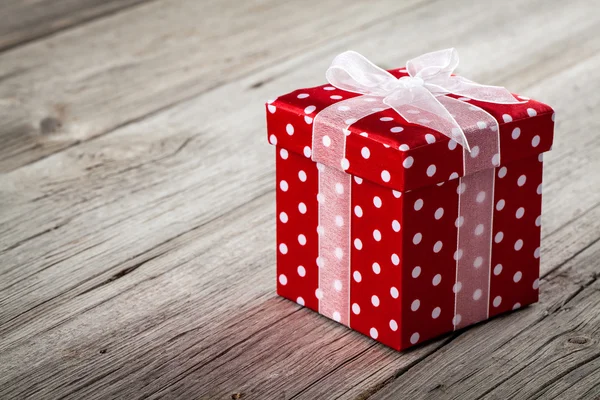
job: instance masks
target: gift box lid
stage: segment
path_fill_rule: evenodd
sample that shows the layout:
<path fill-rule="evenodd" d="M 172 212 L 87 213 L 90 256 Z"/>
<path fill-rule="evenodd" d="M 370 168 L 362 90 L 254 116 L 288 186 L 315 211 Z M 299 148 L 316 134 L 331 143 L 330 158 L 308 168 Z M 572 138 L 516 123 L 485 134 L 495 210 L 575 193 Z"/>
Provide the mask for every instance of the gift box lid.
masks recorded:
<path fill-rule="evenodd" d="M 345 157 L 347 164 L 344 169 L 348 173 L 399 191 L 406 191 L 435 184 L 467 175 L 463 160 L 463 147 L 443 134 L 420 125 L 409 123 L 392 108 L 375 111 L 366 117 L 351 122 L 346 131 Z M 517 104 L 497 104 L 450 95 L 449 96 L 468 103 L 485 111 L 498 121 L 499 129 L 500 167 L 516 160 L 537 155 L 550 150 L 553 142 L 554 112 L 548 105 L 519 95 L 513 95 L 522 102 Z M 295 90 L 267 103 L 267 135 L 270 143 L 310 158 L 312 153 L 313 120 L 318 113 L 331 105 L 360 95 L 327 85 Z M 409 76 L 405 68 L 387 71 L 397 78 Z M 478 149 L 474 148 L 468 156 L 476 158 Z M 339 164 L 330 166 L 340 169 Z"/>

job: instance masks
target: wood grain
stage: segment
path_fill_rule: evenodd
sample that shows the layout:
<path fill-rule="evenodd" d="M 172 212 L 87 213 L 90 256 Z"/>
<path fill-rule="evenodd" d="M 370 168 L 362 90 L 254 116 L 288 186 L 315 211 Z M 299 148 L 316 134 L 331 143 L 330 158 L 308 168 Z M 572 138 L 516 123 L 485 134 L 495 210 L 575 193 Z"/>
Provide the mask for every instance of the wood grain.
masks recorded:
<path fill-rule="evenodd" d="M 56 146 L 24 141 L 0 153 L 9 157 L 0 180 L 0 398 L 296 398 L 514 398 L 596 398 L 599 381 L 598 281 L 600 246 L 600 173 L 600 144 L 597 118 L 600 53 L 598 16 L 590 12 L 587 1 L 572 1 L 559 16 L 547 1 L 474 4 L 467 2 L 416 2 L 386 14 L 392 2 L 349 7 L 347 17 L 363 23 L 347 26 L 331 17 L 339 2 L 320 2 L 323 13 L 301 10 L 289 3 L 248 3 L 240 8 L 229 8 L 222 2 L 203 2 L 205 12 L 216 22 L 209 28 L 196 26 L 204 35 L 214 34 L 216 44 L 202 54 L 216 63 L 186 72 L 178 67 L 200 63 L 198 36 L 185 37 L 199 3 L 182 1 L 163 2 L 162 15 L 152 2 L 1 54 L 7 65 L 17 65 L 16 55 L 27 55 L 31 61 L 45 46 L 55 46 L 63 58 L 10 83 L 23 93 L 27 79 L 60 70 L 69 73 L 54 79 L 36 94 L 51 100 L 51 89 L 78 81 L 77 66 L 89 73 L 95 52 L 85 50 L 101 43 L 115 46 L 114 53 L 99 46 L 99 77 L 68 96 L 77 113 L 51 135 Z M 544 204 L 541 303 L 399 354 L 274 295 L 274 219 L 273 150 L 265 142 L 263 100 L 302 85 L 318 84 L 331 56 L 349 47 L 359 50 L 385 66 L 397 65 L 424 49 L 414 32 L 416 20 L 422 32 L 452 31 L 445 39 L 431 33 L 428 44 L 434 48 L 460 44 L 462 73 L 479 81 L 500 84 L 554 105 L 558 116 L 555 149 L 545 157 Z M 145 31 L 146 53 L 127 76 L 109 72 L 109 64 L 122 62 L 127 47 L 102 29 L 109 27 L 127 35 Z M 112 84 L 125 85 L 132 94 L 103 96 Z M 264 37 L 289 26 L 289 42 Z M 244 53 L 227 68 L 218 54 Z M 164 17 L 179 23 L 155 26 Z M 80 126 L 94 127 L 79 138 Z"/>
<path fill-rule="evenodd" d="M 28 42 L 89 21 L 97 18 L 103 17 L 148 0 L 9 0 L 3 0 L 0 4 L 0 52 Z M 0 80 L 6 77 L 0 76 Z"/>

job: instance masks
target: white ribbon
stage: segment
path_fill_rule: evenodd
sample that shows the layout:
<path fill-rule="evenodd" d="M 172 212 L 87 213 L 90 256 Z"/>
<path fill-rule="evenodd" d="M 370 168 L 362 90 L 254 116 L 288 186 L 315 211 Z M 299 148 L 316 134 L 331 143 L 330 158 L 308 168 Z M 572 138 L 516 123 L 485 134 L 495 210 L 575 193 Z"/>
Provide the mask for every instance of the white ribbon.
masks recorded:
<path fill-rule="evenodd" d="M 452 74 L 459 62 L 457 51 L 451 48 L 422 55 L 407 62 L 406 67 L 409 76 L 397 79 L 390 73 L 380 68 L 358 53 L 353 51 L 343 52 L 335 58 L 326 73 L 327 80 L 334 86 L 346 91 L 382 98 L 384 103 L 392 108 L 408 122 L 424 126 L 439 132 L 456 141 L 470 152 L 471 148 L 463 130 L 447 108 L 457 109 L 458 103 L 462 106 L 463 102 L 444 95 L 451 94 L 475 100 L 500 104 L 514 104 L 521 103 L 504 87 L 482 85 Z"/>

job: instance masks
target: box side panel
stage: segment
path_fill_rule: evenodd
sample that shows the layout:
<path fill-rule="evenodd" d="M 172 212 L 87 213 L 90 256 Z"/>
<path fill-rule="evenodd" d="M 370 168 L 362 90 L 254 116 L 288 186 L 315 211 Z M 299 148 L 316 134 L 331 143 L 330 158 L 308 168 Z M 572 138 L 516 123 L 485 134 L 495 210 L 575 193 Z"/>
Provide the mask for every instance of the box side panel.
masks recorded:
<path fill-rule="evenodd" d="M 492 272 L 490 284 L 489 314 L 492 316 L 536 302 L 538 297 L 540 251 L 542 175 L 543 165 L 541 155 L 511 163 L 496 170 L 494 207 L 494 227 L 492 249 Z"/>
<path fill-rule="evenodd" d="M 457 188 L 460 180 L 454 179 L 439 185 L 435 185 L 402 194 L 404 200 L 403 215 L 404 223 L 402 229 L 403 234 L 402 305 L 402 348 L 406 348 L 452 330 L 454 313 L 455 297 L 453 289 L 456 278 L 456 263 L 454 256 L 457 246 L 457 229 L 455 224 L 458 216 L 458 201 Z"/>
<path fill-rule="evenodd" d="M 318 254 L 318 239 L 317 235 L 318 215 L 317 193 L 318 189 L 318 172 L 315 164 L 309 159 L 277 146 L 276 159 L 276 207 L 277 229 L 277 293 L 282 296 L 314 310 L 318 312 L 318 300 L 316 296 L 316 290 L 318 286 L 318 268 L 316 262 Z"/>
<path fill-rule="evenodd" d="M 351 288 L 351 307 L 350 324 L 352 328 L 381 342 L 395 349 L 400 349 L 402 285 L 401 281 L 402 227 L 402 206 L 403 200 L 400 192 L 355 177 L 352 182 L 351 267 L 352 271 Z"/>

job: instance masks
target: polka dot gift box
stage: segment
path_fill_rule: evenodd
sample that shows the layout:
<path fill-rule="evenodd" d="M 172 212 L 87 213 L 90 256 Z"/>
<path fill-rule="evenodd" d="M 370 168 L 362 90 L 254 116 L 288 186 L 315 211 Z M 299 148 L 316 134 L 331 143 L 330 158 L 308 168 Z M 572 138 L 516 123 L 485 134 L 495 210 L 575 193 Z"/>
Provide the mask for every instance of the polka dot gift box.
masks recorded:
<path fill-rule="evenodd" d="M 435 337 L 538 301 L 543 152 L 551 150 L 555 114 L 549 106 L 522 96 L 514 95 L 504 88 L 479 84 L 453 74 L 459 60 L 455 49 L 448 49 L 420 56 L 407 62 L 406 68 L 384 71 L 356 52 L 345 52 L 336 57 L 326 73 L 328 84 L 294 91 L 266 104 L 269 143 L 276 146 L 277 212 L 277 293 L 283 296 L 396 349 L 404 349 Z"/>

